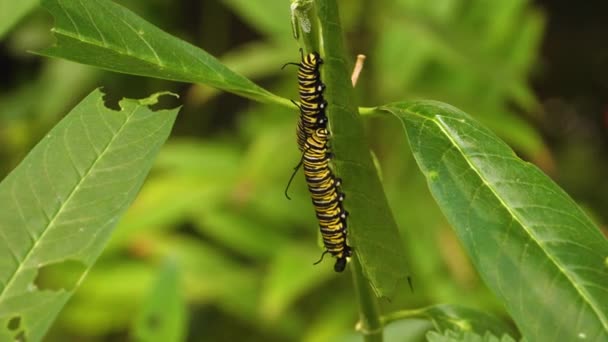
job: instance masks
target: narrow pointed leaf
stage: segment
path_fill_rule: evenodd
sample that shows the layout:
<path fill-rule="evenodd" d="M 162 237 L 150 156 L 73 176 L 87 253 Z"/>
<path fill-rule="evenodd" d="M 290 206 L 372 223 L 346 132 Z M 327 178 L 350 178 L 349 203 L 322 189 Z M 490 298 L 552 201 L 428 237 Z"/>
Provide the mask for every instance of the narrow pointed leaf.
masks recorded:
<path fill-rule="evenodd" d="M 535 166 L 518 158 L 512 150 L 492 133 L 460 110 L 445 104 L 429 101 L 413 101 L 391 104 L 380 108 L 394 114 L 403 124 L 416 159 L 438 204 L 452 225 L 485 282 L 503 302 L 525 337 L 531 341 L 571 341 L 579 339 L 590 341 L 604 341 L 608 339 L 608 268 L 605 263 L 608 252 L 608 242 L 599 230 L 569 196 Z"/>
<path fill-rule="evenodd" d="M 154 105 L 159 94 L 140 100 L 122 100 L 120 112 L 105 108 L 100 90 L 96 90 L 87 97 L 64 118 L 28 155 L 23 162 L 0 183 L 0 341 L 12 340 L 21 333 L 27 341 L 39 341 L 86 272 L 92 265 L 105 245 L 114 227 L 137 193 L 160 147 L 168 137 L 178 109 L 153 112 L 145 105 Z M 70 264 L 80 265 L 76 284 L 53 289 L 38 283 L 37 276 L 42 268 Z"/>
<path fill-rule="evenodd" d="M 260 101 L 291 105 L 287 100 L 276 96 L 256 85 L 245 77 L 230 70 L 212 56 L 200 49 L 163 31 L 125 8 L 108 0 L 71 1 L 63 0 L 43 0 L 42 4 L 55 18 L 55 26 L 53 30 L 57 41 L 55 45 L 41 52 L 44 55 L 63 58 L 113 71 L 177 81 L 200 83 Z"/>
<path fill-rule="evenodd" d="M 317 0 L 319 20 L 324 26 L 321 31 L 321 54 L 325 62 L 321 69 L 324 83 L 326 83 L 325 98 L 329 104 L 327 111 L 331 132 L 331 148 L 334 155 L 333 164 L 336 175 L 342 178 L 342 190 L 346 195 L 344 206 L 349 213 L 348 224 L 349 240 L 361 265 L 365 276 L 371 283 L 377 295 L 390 297 L 400 283 L 403 288 L 407 288 L 408 269 L 402 241 L 399 235 L 398 229 L 389 207 L 370 154 L 362 124 L 358 114 L 350 78 L 350 70 L 345 58 L 338 12 L 335 0 Z"/>

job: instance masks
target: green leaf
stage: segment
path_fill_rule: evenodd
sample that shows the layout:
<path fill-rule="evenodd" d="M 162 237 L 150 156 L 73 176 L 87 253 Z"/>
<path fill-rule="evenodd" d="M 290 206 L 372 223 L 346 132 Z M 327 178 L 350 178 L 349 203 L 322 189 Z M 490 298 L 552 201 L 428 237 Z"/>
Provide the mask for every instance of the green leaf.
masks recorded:
<path fill-rule="evenodd" d="M 6 33 L 26 15 L 38 5 L 38 0 L 6 1 L 0 1 L 0 38 L 2 38 Z"/>
<path fill-rule="evenodd" d="M 68 263 L 82 263 L 82 270 L 90 268 L 105 245 L 115 224 L 135 197 L 160 147 L 168 137 L 178 109 L 153 112 L 141 103 L 154 104 L 160 93 L 143 100 L 121 100 L 121 111 L 113 111 L 104 106 L 101 93 L 98 89 L 87 97 L 60 122 L 30 153 L 25 159 L 0 185 L 0 325 L 0 340 L 12 339 L 22 332 L 28 341 L 39 341 L 59 311 L 73 292 L 73 288 L 45 289 L 35 281 L 40 268 Z M 8 328 L 8 322 L 15 322 L 14 329 Z M 86 272 L 79 275 L 80 281 Z"/>
<path fill-rule="evenodd" d="M 56 26 L 53 31 L 57 40 L 56 45 L 39 52 L 44 55 L 63 58 L 117 72 L 185 82 L 202 83 L 226 91 L 263 102 L 272 102 L 288 106 L 292 106 L 288 100 L 279 97 L 261 88 L 243 76 L 232 71 L 206 52 L 163 31 L 139 17 L 132 12 L 108 0 L 76 1 L 54 0 L 43 0 L 42 4 L 54 17 Z"/>
<path fill-rule="evenodd" d="M 430 320 L 433 324 L 436 330 L 443 332 L 448 330 L 459 331 L 470 331 L 482 334 L 486 332 L 490 332 L 496 335 L 501 335 L 506 333 L 512 335 L 516 335 L 516 331 L 495 317 L 483 312 L 457 305 L 445 305 L 440 305 L 432 306 L 420 309 L 400 311 L 392 313 L 383 318 L 386 324 L 400 320 L 416 318 L 422 318 Z"/>
<path fill-rule="evenodd" d="M 135 320 L 134 333 L 134 340 L 142 342 L 167 341 L 181 341 L 185 340 L 185 330 L 187 318 L 187 313 L 184 299 L 181 290 L 179 280 L 179 273 L 175 264 L 168 262 L 161 271 L 151 293 L 147 299 L 142 311 Z"/>
<path fill-rule="evenodd" d="M 479 333 L 484 333 L 488 331 L 496 335 L 501 335 L 507 333 L 514 335 L 516 332 L 502 321 L 493 316 L 486 313 L 465 307 L 454 305 L 437 305 L 423 309 L 424 313 L 433 323 L 437 330 L 441 331 L 450 330 L 454 330 L 471 331 Z"/>
<path fill-rule="evenodd" d="M 349 213 L 348 224 L 349 244 L 354 248 L 354 254 L 360 261 L 365 277 L 370 280 L 376 295 L 390 297 L 397 288 L 398 283 L 404 284 L 408 276 L 407 264 L 403 246 L 396 223 L 388 206 L 387 200 L 370 154 L 362 124 L 355 104 L 348 65 L 345 58 L 337 6 L 333 0 L 317 1 L 319 20 L 326 26 L 322 30 L 322 47 L 320 52 L 324 60 L 321 70 L 326 89 L 324 95 L 329 105 L 327 109 L 331 134 L 331 148 L 334 155 L 333 168 L 337 176 L 342 178 L 342 190 L 346 195 L 344 206 Z"/>
<path fill-rule="evenodd" d="M 416 342 L 425 341 L 424 337 L 429 330 L 432 330 L 432 326 L 427 320 L 417 320 L 413 319 L 411 320 L 406 320 L 400 321 L 385 327 L 383 333 L 384 341 L 389 341 Z M 366 341 L 360 337 L 354 342 Z"/>
<path fill-rule="evenodd" d="M 486 333 L 482 335 L 479 335 L 472 332 L 460 332 L 448 331 L 441 334 L 435 332 L 431 332 L 427 333 L 427 341 L 432 342 L 516 342 L 513 338 L 507 335 L 503 335 L 500 338 L 496 336 L 489 333 Z"/>
<path fill-rule="evenodd" d="M 222 63 L 234 71 L 250 79 L 256 79 L 273 76 L 283 71 L 277 66 L 283 65 L 287 61 L 291 61 L 297 53 L 292 46 L 283 44 L 273 44 L 266 42 L 253 42 L 248 44 L 240 45 L 229 51 L 220 58 Z M 219 90 L 201 85 L 196 87 L 194 91 L 199 95 L 200 101 L 204 101 L 220 93 Z"/>
<path fill-rule="evenodd" d="M 430 101 L 413 101 L 392 104 L 379 108 L 394 114 L 403 124 L 416 159 L 438 204 L 452 225 L 485 282 L 503 302 L 524 335 L 531 341 L 587 339 L 597 341 L 608 339 L 608 268 L 604 263 L 608 250 L 608 243 L 599 230 L 569 196 L 536 167 L 519 159 L 510 148 L 492 133 L 460 110 L 442 103 Z"/>

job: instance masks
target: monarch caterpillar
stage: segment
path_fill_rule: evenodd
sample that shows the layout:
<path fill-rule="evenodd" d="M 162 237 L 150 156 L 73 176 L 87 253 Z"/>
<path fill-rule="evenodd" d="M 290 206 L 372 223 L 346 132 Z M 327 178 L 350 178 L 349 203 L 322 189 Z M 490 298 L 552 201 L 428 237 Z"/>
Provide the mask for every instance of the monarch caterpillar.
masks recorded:
<path fill-rule="evenodd" d="M 329 133 L 326 127 L 320 127 L 315 130 L 312 135 L 308 136 L 305 143 L 302 163 L 306 180 L 319 223 L 321 233 L 326 250 L 323 254 L 329 253 L 337 259 L 333 269 L 337 272 L 342 272 L 346 265 L 347 259 L 353 253 L 347 243 L 347 225 L 346 221 L 348 213 L 343 207 L 344 194 L 339 189 L 342 180 L 334 176 L 329 166 L 331 154 L 328 150 L 328 141 Z"/>
<path fill-rule="evenodd" d="M 327 121 L 325 110 L 327 104 L 322 95 L 326 86 L 321 82 L 319 68 L 323 62 L 318 53 L 314 52 L 304 56 L 303 54 L 301 63 L 288 63 L 284 65 L 295 65 L 299 67 L 298 73 L 298 77 L 300 104 L 294 103 L 300 110 L 300 116 L 296 128 L 298 148 L 303 152 L 306 138 L 312 134 L 316 127 L 326 127 Z"/>
<path fill-rule="evenodd" d="M 328 165 L 332 155 L 328 147 L 329 133 L 327 126 L 328 121 L 325 111 L 327 104 L 323 97 L 325 86 L 321 81 L 319 68 L 323 62 L 318 53 L 314 52 L 304 56 L 301 50 L 302 56 L 300 63 L 286 63 L 298 66 L 298 79 L 300 104 L 294 103 L 301 110 L 296 130 L 298 148 L 303 153 L 301 162 L 296 166 L 285 191 L 287 197 L 287 189 L 298 169 L 303 166 L 305 176 L 319 223 L 321 233 L 326 250 L 323 254 L 329 253 L 337 259 L 333 269 L 337 272 L 342 272 L 345 268 L 347 259 L 352 253 L 351 247 L 347 245 L 346 219 L 348 215 L 342 204 L 345 196 L 339 189 L 341 180 L 335 176 Z"/>

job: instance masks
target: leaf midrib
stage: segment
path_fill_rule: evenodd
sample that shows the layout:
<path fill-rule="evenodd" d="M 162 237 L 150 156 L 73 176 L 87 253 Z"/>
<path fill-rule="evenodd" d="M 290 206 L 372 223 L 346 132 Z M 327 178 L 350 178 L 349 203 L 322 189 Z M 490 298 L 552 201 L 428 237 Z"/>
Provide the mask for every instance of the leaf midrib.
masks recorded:
<path fill-rule="evenodd" d="M 419 117 L 436 125 L 458 151 L 463 158 L 483 183 L 483 186 L 487 187 L 513 219 L 521 226 L 533 242 L 537 244 L 546 256 L 565 277 L 575 290 L 579 293 L 583 300 L 588 305 L 598 318 L 602 325 L 605 331 L 608 331 L 608 323 L 600 310 L 594 306 L 595 302 L 588 297 L 586 291 L 582 290 L 578 285 L 557 261 L 552 256 L 545 248 L 545 247 L 527 227 L 522 223 L 522 219 L 515 213 L 514 213 L 482 175 L 474 163 L 470 160 L 446 129 L 450 127 L 441 121 L 442 115 L 435 115 L 431 118 L 411 110 L 410 108 L 403 108 L 402 110 Z M 392 115 L 397 115 L 391 111 Z"/>
<path fill-rule="evenodd" d="M 54 28 L 53 32 L 75 40 L 80 42 L 101 48 L 107 50 L 116 52 L 118 54 L 136 59 L 156 66 L 160 69 L 167 69 L 165 64 L 159 64 L 160 60 L 158 59 L 156 60 L 145 58 L 145 55 L 141 54 L 132 54 L 128 51 L 117 45 L 113 44 L 112 45 L 101 43 L 103 42 L 78 34 L 73 34 L 72 32 L 68 31 L 58 28 Z M 172 68 L 170 69 L 175 70 L 180 68 Z"/>
<path fill-rule="evenodd" d="M 189 82 L 206 85 L 259 101 L 276 104 L 280 105 L 284 107 L 292 108 L 292 103 L 288 100 L 278 96 L 272 93 L 252 82 L 246 85 L 233 84 L 229 82 L 225 82 L 226 77 L 230 77 L 235 76 L 243 78 L 241 81 L 250 81 L 236 73 L 228 68 L 227 72 L 232 74 L 225 75 L 213 68 L 200 57 L 195 57 L 199 62 L 206 67 L 212 68 L 221 80 L 214 79 L 210 76 L 204 77 L 196 73 L 196 67 L 193 72 L 183 64 L 177 65 L 169 61 L 165 64 L 159 64 L 163 62 L 160 58 L 156 60 L 150 58 L 146 58 L 144 54 L 133 54 L 126 50 L 115 44 L 110 45 L 102 43 L 101 41 L 93 39 L 58 28 L 54 28 L 53 33 L 75 40 L 84 44 L 96 47 L 113 52 L 124 57 L 133 59 L 157 68 L 159 72 L 163 70 L 173 73 L 176 76 L 165 75 L 161 76 L 157 75 L 151 75 L 144 73 L 130 73 L 136 75 L 145 76 L 181 82 Z M 100 68 L 116 72 L 125 73 L 129 74 L 130 72 L 108 66 L 100 66 Z M 152 46 L 148 46 L 152 51 L 156 52 Z M 52 53 L 50 57 L 56 57 Z M 43 50 L 42 55 L 46 54 Z M 72 57 L 65 57 L 69 59 Z"/>
<path fill-rule="evenodd" d="M 37 247 L 56 220 L 61 214 L 74 195 L 78 190 L 90 174 L 97 164 L 104 156 L 116 139 L 132 118 L 133 114 L 139 107 L 137 104 L 132 111 L 127 116 L 126 120 L 114 134 L 113 136 L 98 156 L 76 184 L 66 199 L 49 221 L 38 238 L 34 242 L 29 250 L 20 262 L 18 267 L 15 270 L 11 276 L 0 294 L 0 304 L 16 278 L 16 276 L 22 272 L 25 264 Z M 16 204 L 19 205 L 18 201 Z"/>

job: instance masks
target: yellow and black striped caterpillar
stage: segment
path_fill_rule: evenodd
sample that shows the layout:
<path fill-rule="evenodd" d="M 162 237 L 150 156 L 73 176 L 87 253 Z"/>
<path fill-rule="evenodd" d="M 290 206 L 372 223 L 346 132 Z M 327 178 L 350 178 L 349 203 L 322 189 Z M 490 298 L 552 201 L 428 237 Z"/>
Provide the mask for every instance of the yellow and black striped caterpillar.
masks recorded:
<path fill-rule="evenodd" d="M 337 258 L 334 268 L 335 272 L 342 272 L 346 266 L 347 258 L 351 256 L 351 249 L 347 243 L 347 212 L 343 207 L 344 194 L 339 189 L 342 180 L 334 176 L 329 166 L 331 154 L 328 150 L 328 140 L 329 134 L 327 128 L 321 127 L 315 129 L 312 135 L 308 136 L 305 142 L 302 162 L 305 176 L 319 223 L 321 233 L 326 252 Z"/>
<path fill-rule="evenodd" d="M 316 127 L 326 127 L 327 122 L 327 118 L 325 114 L 326 103 L 322 96 L 325 86 L 320 80 L 319 67 L 323 62 L 318 53 L 314 52 L 302 57 L 301 63 L 288 63 L 285 65 L 295 65 L 299 67 L 298 72 L 298 79 L 300 104 L 294 103 L 300 110 L 300 114 L 296 130 L 298 147 L 303 153 L 306 138 L 312 134 Z"/>
<path fill-rule="evenodd" d="M 337 259 L 333 269 L 337 272 L 342 272 L 345 268 L 348 258 L 353 253 L 347 243 L 347 212 L 343 206 L 344 195 L 340 190 L 340 179 L 335 177 L 329 166 L 331 155 L 329 147 L 329 132 L 327 128 L 327 118 L 325 111 L 327 104 L 323 97 L 325 86 L 321 81 L 319 68 L 323 62 L 318 53 L 314 52 L 303 57 L 300 63 L 287 63 L 299 66 L 298 77 L 300 104 L 296 104 L 300 110 L 300 114 L 297 126 L 297 139 L 298 147 L 303 153 L 302 160 L 295 169 L 294 173 L 303 165 L 306 180 L 319 223 L 321 233 L 326 250 L 323 254 L 329 253 Z"/>

